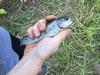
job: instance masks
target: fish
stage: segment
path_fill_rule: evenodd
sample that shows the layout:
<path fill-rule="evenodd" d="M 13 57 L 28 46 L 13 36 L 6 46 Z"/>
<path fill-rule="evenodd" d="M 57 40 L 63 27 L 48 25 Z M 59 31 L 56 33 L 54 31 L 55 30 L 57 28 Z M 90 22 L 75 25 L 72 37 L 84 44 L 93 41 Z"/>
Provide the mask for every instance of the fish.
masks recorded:
<path fill-rule="evenodd" d="M 37 43 L 43 39 L 46 38 L 50 37 L 49 38 L 56 36 L 58 33 L 67 28 L 71 28 L 72 27 L 73 19 L 72 18 L 68 16 L 63 16 L 65 17 L 61 17 L 54 20 L 47 24 L 46 30 L 43 32 L 42 32 L 40 36 L 36 38 L 30 38 L 27 36 L 25 36 L 20 39 L 21 45 L 28 45 L 33 43 Z"/>

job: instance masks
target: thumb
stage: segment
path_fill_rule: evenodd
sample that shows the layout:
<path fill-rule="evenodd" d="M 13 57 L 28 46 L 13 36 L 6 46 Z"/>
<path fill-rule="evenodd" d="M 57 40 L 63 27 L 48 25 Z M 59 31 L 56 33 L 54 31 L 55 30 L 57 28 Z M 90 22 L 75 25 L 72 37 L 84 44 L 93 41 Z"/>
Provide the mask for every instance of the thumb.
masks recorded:
<path fill-rule="evenodd" d="M 65 37 L 70 35 L 71 31 L 71 29 L 66 29 L 62 31 L 59 33 L 59 34 L 52 38 L 55 40 L 61 42 L 63 40 L 64 40 Z"/>

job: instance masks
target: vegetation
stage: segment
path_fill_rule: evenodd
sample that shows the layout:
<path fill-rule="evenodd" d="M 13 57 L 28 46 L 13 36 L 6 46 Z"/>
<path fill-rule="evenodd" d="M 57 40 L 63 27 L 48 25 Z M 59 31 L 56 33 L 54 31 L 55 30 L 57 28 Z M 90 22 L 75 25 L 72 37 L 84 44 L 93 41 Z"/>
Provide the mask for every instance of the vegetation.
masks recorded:
<path fill-rule="evenodd" d="M 31 5 L 33 6 L 28 6 L 28 7 L 23 4 L 19 4 L 21 5 L 13 11 L 8 11 L 6 15 L 2 15 L 0 19 L 0 22 L 3 27 L 7 28 L 10 32 L 16 36 L 21 36 L 25 34 L 27 28 L 33 25 L 34 25 L 35 22 L 44 17 L 52 14 L 57 16 L 58 17 L 67 15 L 71 15 L 74 19 L 73 32 L 70 37 L 66 38 L 62 43 L 60 47 L 58 52 L 54 55 L 53 55 L 45 62 L 48 68 L 48 72 L 44 75 L 94 75 L 94 69 L 95 63 L 99 63 L 100 65 L 100 0 L 36 0 L 36 2 Z M 16 2 L 11 2 L 14 3 L 17 7 L 16 1 L 14 0 Z"/>

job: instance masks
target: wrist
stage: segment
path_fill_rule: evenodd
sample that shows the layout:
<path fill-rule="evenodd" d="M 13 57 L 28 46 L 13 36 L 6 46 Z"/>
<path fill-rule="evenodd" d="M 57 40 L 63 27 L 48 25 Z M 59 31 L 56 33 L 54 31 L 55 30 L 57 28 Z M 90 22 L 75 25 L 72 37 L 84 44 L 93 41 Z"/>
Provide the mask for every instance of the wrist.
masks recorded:
<path fill-rule="evenodd" d="M 38 54 L 39 53 L 35 52 L 34 53 L 32 56 L 31 53 L 25 57 L 29 58 L 28 59 L 28 61 L 32 61 L 33 63 L 34 70 L 38 72 L 37 73 L 41 70 L 42 65 L 44 61 L 43 60 Z"/>
<path fill-rule="evenodd" d="M 38 60 L 45 61 L 46 57 L 44 52 L 43 49 L 39 48 L 35 47 L 37 48 L 34 48 L 34 50 L 31 50 L 31 52 L 27 54 L 25 55 L 27 55 L 31 58 L 37 58 Z"/>
<path fill-rule="evenodd" d="M 27 55 L 26 56 L 30 59 L 34 61 L 37 61 L 43 63 L 44 59 L 41 57 L 37 51 L 33 52 L 31 52 Z"/>

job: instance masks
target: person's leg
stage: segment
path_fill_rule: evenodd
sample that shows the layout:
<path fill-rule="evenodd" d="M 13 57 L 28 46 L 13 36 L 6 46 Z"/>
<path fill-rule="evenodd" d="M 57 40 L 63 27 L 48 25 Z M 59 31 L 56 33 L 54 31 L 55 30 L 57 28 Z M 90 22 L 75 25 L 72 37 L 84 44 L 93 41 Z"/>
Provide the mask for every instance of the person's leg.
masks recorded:
<path fill-rule="evenodd" d="M 8 72 L 18 63 L 19 59 L 18 55 L 13 51 L 11 43 L 11 39 L 9 34 L 8 31 L 7 32 L 4 28 L 0 27 L 0 75 L 6 75 L 7 71 Z"/>

